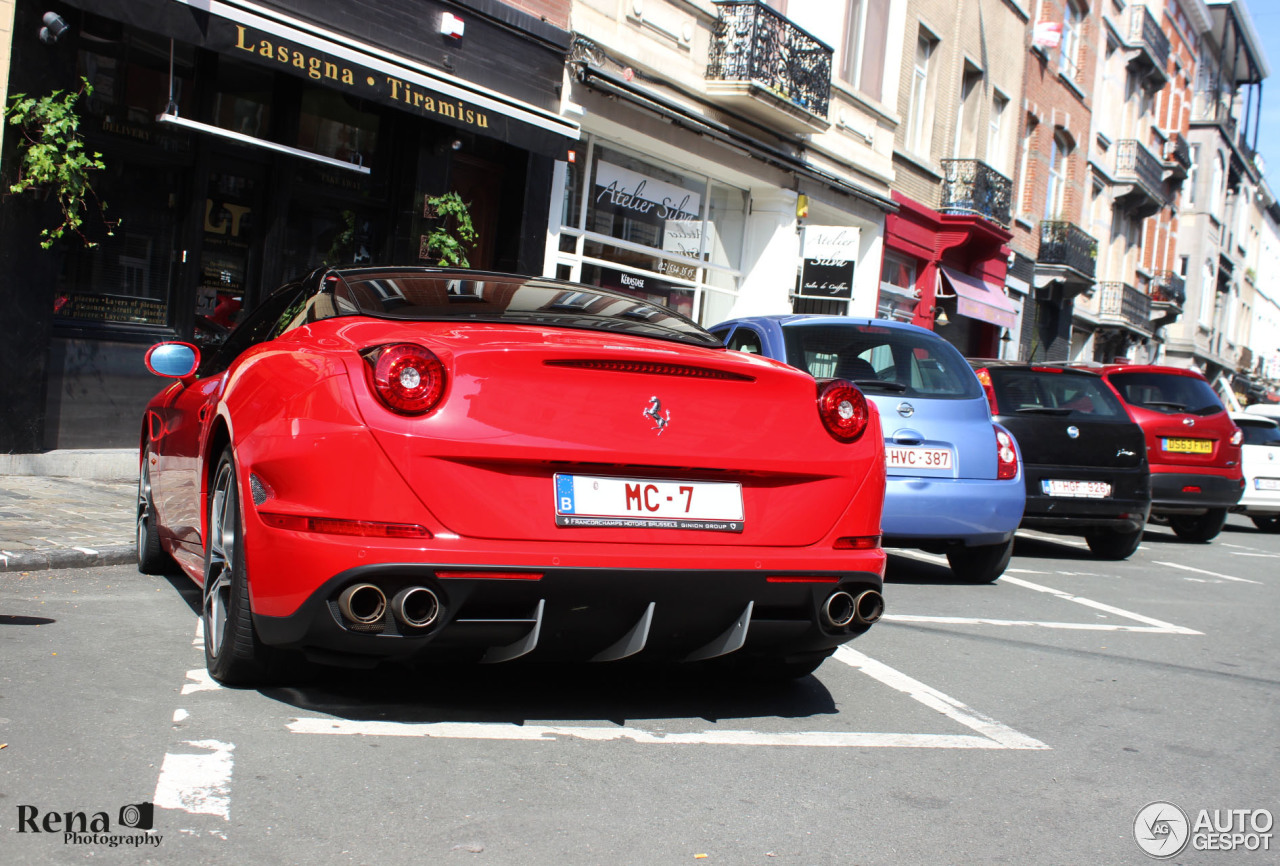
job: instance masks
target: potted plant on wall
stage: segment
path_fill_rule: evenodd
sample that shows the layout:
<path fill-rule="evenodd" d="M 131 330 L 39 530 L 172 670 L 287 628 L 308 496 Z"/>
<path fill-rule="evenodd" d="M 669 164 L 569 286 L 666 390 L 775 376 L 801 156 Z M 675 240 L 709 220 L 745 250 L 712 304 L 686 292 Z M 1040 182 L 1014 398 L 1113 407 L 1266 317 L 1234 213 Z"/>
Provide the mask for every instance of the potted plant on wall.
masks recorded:
<path fill-rule="evenodd" d="M 4 111 L 9 124 L 18 128 L 22 134 L 17 143 L 18 179 L 8 186 L 11 193 L 34 192 L 55 198 L 62 214 L 62 222 L 56 227 L 41 229 L 41 247 L 47 249 L 69 231 L 74 232 L 88 248 L 96 246 L 81 230 L 86 212 L 94 207 L 102 217 L 109 237 L 118 223 L 105 218 L 106 205 L 98 197 L 91 184 L 91 175 L 106 168 L 101 153 L 87 151 L 79 128 L 80 118 L 75 106 L 81 96 L 92 94 L 93 88 L 86 78 L 81 78 L 82 86 L 77 92 L 55 90 L 40 98 L 16 93 Z"/>
<path fill-rule="evenodd" d="M 434 220 L 432 226 L 422 241 L 422 257 L 437 262 L 440 266 L 470 268 L 470 263 L 466 251 L 474 246 L 478 238 L 467 205 L 455 191 L 426 197 L 423 213 Z"/>

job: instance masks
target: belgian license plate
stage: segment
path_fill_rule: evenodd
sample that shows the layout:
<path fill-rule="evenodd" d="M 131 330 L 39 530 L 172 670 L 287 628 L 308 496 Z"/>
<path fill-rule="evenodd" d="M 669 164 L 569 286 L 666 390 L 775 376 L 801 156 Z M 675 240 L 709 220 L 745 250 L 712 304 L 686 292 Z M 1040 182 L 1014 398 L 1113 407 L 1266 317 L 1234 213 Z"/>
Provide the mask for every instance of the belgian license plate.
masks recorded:
<path fill-rule="evenodd" d="M 1042 491 L 1047 495 L 1055 497 L 1082 498 L 1110 498 L 1112 491 L 1112 486 L 1109 482 L 1045 479 L 1041 481 Z"/>
<path fill-rule="evenodd" d="M 886 467 L 893 468 L 931 469 L 950 469 L 952 465 L 952 453 L 950 449 L 918 446 L 886 446 Z"/>
<path fill-rule="evenodd" d="M 1200 453 L 1207 454 L 1212 452 L 1212 441 L 1203 439 L 1175 438 L 1165 438 L 1164 443 L 1164 450 L 1169 452 L 1190 453 Z"/>
<path fill-rule="evenodd" d="M 614 528 L 660 528 L 742 532 L 745 524 L 741 484 L 732 482 L 682 481 L 555 474 L 556 524 L 563 526 Z"/>
<path fill-rule="evenodd" d="M 1280 490 L 1280 479 L 1263 478 L 1255 479 L 1255 488 L 1261 490 Z"/>

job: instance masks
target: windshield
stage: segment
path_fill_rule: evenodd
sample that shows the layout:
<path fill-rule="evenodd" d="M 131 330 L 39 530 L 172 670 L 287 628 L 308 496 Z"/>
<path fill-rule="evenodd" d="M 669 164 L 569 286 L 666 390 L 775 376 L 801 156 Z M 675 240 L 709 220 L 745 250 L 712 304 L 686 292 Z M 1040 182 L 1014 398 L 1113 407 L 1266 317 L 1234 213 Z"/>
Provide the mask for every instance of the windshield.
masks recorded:
<path fill-rule="evenodd" d="M 1148 372 L 1128 373 L 1112 373 L 1110 380 L 1125 401 L 1132 405 L 1168 414 L 1185 413 L 1200 415 L 1210 415 L 1226 411 L 1210 385 L 1201 378 L 1170 373 Z"/>
<path fill-rule="evenodd" d="M 972 368 L 951 344 L 929 333 L 879 325 L 840 322 L 816 324 L 798 323 L 784 327 L 787 362 L 819 378 L 842 378 L 850 380 L 869 393 L 887 393 L 926 398 L 962 399 L 982 396 L 981 387 Z"/>
<path fill-rule="evenodd" d="M 1120 402 L 1105 386 L 1099 376 L 1068 372 L 1050 372 L 1026 369 L 993 367 L 988 369 L 995 392 L 1000 413 L 1071 415 L 1089 416 L 1094 419 L 1128 420 L 1128 416 Z"/>
<path fill-rule="evenodd" d="M 532 324 L 601 331 L 618 332 L 709 347 L 721 347 L 721 341 L 685 317 L 665 307 L 600 288 L 545 279 L 478 273 L 473 278 L 424 270 L 367 269 L 336 272 L 342 281 L 334 289 L 335 304 L 343 311 L 390 319 L 417 321 L 454 321 Z"/>

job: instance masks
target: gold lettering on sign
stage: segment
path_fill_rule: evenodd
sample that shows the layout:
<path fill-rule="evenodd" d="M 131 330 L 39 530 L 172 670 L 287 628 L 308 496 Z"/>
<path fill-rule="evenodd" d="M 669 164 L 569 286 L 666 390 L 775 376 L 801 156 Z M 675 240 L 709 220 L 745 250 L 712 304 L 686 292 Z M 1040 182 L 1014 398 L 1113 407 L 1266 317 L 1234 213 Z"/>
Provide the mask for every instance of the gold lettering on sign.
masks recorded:
<path fill-rule="evenodd" d="M 246 26 L 237 24 L 235 49 L 256 55 L 273 63 L 294 68 L 310 79 L 331 81 L 350 87 L 355 86 L 355 74 L 352 69 L 306 51 L 251 34 Z M 468 107 L 463 101 L 448 101 L 414 89 L 410 82 L 391 76 L 385 76 L 391 100 L 403 103 L 426 114 L 435 115 L 481 129 L 489 129 L 489 115 Z M 370 87 L 376 86 L 376 79 L 366 75 L 365 84 Z"/>

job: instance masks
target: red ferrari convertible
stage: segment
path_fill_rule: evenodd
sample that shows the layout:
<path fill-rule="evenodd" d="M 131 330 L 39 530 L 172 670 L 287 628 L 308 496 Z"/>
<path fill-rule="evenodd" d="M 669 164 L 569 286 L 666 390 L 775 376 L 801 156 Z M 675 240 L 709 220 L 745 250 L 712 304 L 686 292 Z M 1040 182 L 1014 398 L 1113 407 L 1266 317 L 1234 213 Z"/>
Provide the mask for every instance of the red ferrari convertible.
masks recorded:
<path fill-rule="evenodd" d="M 139 568 L 154 573 L 178 564 L 201 588 L 207 664 L 214 679 L 246 685 L 271 677 L 281 656 L 300 653 L 317 662 L 371 665 L 382 659 L 503 662 L 512 659 L 697 661 L 731 656 L 746 672 L 800 677 L 880 617 L 885 557 L 879 538 L 885 474 L 878 415 L 855 386 L 842 380 L 820 381 L 775 361 L 726 350 L 711 334 L 670 310 L 609 290 L 540 278 L 421 268 L 321 270 L 272 294 L 213 351 L 168 341 L 148 351 L 147 368 L 174 381 L 148 404 L 142 426 L 137 526 Z"/>

